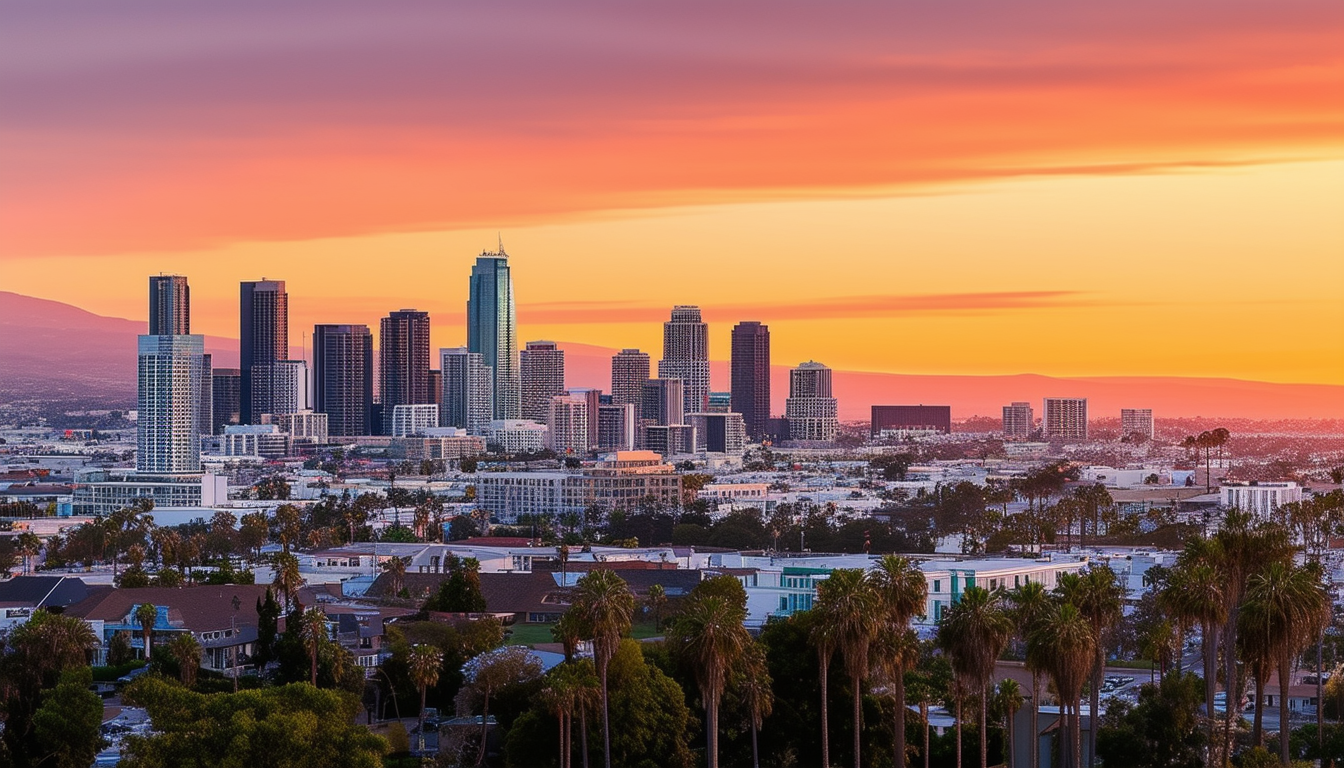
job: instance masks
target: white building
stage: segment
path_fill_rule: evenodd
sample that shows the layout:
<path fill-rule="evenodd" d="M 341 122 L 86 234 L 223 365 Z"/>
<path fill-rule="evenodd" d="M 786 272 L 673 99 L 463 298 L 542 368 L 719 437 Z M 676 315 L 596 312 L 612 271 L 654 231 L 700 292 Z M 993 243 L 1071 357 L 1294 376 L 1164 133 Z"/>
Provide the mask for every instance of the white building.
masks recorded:
<path fill-rule="evenodd" d="M 527 342 L 520 354 L 521 404 L 523 418 L 545 423 L 548 417 L 550 398 L 565 392 L 565 353 L 553 341 L 534 341 Z"/>
<path fill-rule="evenodd" d="M 790 371 L 790 394 L 786 402 L 786 415 L 790 441 L 815 442 L 832 442 L 838 431 L 838 402 L 832 395 L 832 371 L 826 366 L 812 361 L 801 364 Z"/>
<path fill-rule="evenodd" d="M 723 412 L 721 413 L 693 413 L 688 416 L 688 424 L 695 429 L 696 452 L 719 453 L 737 455 L 744 453 L 747 442 L 747 436 L 743 415 L 735 412 Z"/>
<path fill-rule="evenodd" d="M 598 441 L 597 450 L 606 452 L 634 450 L 636 444 L 637 426 L 636 406 L 632 403 L 623 404 L 600 404 L 597 412 L 598 426 Z"/>
<path fill-rule="evenodd" d="M 481 472 L 475 479 L 477 506 L 490 512 L 504 522 L 513 522 L 522 514 L 556 515 L 571 512 L 582 512 L 590 506 L 597 505 L 609 510 L 637 508 L 648 496 L 665 506 L 674 507 L 681 504 L 681 477 L 672 465 L 664 462 L 660 456 L 650 451 L 630 451 L 604 455 L 597 464 L 575 472 L 551 471 L 525 472 Z"/>
<path fill-rule="evenodd" d="M 392 437 L 406 437 L 426 434 L 427 429 L 439 427 L 439 408 L 438 404 L 401 404 L 393 406 L 392 421 Z"/>
<path fill-rule="evenodd" d="M 292 438 L 276 424 L 258 424 L 256 425 L 227 425 L 221 440 L 221 454 L 230 457 L 249 457 L 279 458 L 289 455 L 292 451 Z"/>
<path fill-rule="evenodd" d="M 311 410 L 303 410 L 298 412 L 278 415 L 272 418 L 272 422 L 278 425 L 280 429 L 290 435 L 294 442 L 299 442 L 315 444 L 325 444 L 329 437 L 329 416 L 325 413 L 318 413 Z"/>
<path fill-rule="evenodd" d="M 497 446 L 503 452 L 508 454 L 527 453 L 535 453 L 544 449 L 547 442 L 546 438 L 548 431 L 548 425 L 525 419 L 491 421 L 482 433 L 488 446 Z"/>
<path fill-rule="evenodd" d="M 1267 516 L 1284 504 L 1302 501 L 1302 489 L 1294 482 L 1289 481 L 1277 482 L 1243 482 L 1225 482 L 1221 487 L 1221 506 L 1228 509 L 1236 509 L 1254 514 L 1262 517 Z"/>
<path fill-rule="evenodd" d="M 143 472 L 168 473 L 191 473 L 200 471 L 200 435 L 197 411 L 201 394 L 204 343 L 202 335 L 143 335 L 138 337 L 138 369 L 137 373 L 138 407 L 136 469 Z"/>
<path fill-rule="evenodd" d="M 481 354 L 469 352 L 466 348 L 440 348 L 440 367 L 443 387 L 440 414 L 440 426 L 465 428 L 472 434 L 479 434 L 494 417 L 494 374 Z"/>
<path fill-rule="evenodd" d="M 588 440 L 589 430 L 587 398 L 573 395 L 555 395 L 550 399 L 547 423 L 547 447 L 558 454 L 585 456 L 589 450 Z"/>
<path fill-rule="evenodd" d="M 72 506 L 75 516 L 107 515 L 142 498 L 152 499 L 155 507 L 209 507 L 226 504 L 228 500 L 227 477 L 212 474 L 180 475 L 156 475 L 122 471 L 95 470 L 77 474 Z"/>

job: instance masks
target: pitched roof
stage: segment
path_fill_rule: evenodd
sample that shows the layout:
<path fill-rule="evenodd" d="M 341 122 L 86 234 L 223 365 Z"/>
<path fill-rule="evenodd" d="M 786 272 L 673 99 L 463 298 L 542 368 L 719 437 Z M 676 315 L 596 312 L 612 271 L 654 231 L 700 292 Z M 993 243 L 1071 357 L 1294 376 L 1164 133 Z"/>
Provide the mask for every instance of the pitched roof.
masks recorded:
<path fill-rule="evenodd" d="M 0 602 L 33 607 L 64 608 L 88 598 L 89 593 L 88 585 L 79 578 L 64 576 L 19 576 L 0 583 Z"/>
<path fill-rule="evenodd" d="M 235 625 L 256 625 L 258 621 L 256 603 L 265 596 L 267 585 L 203 585 L 182 588 L 154 587 L 131 589 L 112 589 L 95 598 L 81 602 L 66 611 L 82 618 L 116 624 L 126 619 L 136 605 L 147 603 L 168 607 L 168 624 L 195 632 L 228 629 Z"/>

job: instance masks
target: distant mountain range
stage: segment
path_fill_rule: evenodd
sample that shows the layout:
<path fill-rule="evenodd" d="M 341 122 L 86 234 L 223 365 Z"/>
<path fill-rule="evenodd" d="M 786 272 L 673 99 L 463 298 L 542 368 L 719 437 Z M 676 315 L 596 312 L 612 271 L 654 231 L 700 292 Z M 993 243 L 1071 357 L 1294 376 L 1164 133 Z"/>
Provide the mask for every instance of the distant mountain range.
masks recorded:
<path fill-rule="evenodd" d="M 871 404 L 950 404 L 955 419 L 976 415 L 998 417 L 1002 406 L 1011 401 L 1030 401 L 1039 413 L 1043 396 L 1087 397 L 1092 418 L 1118 417 L 1120 407 L 1153 408 L 1156 417 L 1207 417 L 1273 419 L 1344 418 L 1344 385 L 1283 384 L 1229 379 L 1174 377 L 1053 377 L 1031 374 L 983 376 L 871 373 L 836 370 L 833 385 L 843 420 L 867 420 Z M 147 323 L 97 315 L 68 304 L 0 291 L 0 401 L 35 398 L 54 400 L 78 398 L 132 402 L 135 395 L 135 336 L 146 331 Z M 618 350 L 585 344 L 560 342 L 566 353 L 567 380 L 570 386 L 610 388 L 610 357 Z M 207 335 L 206 347 L 216 367 L 236 367 L 238 340 Z M 774 366 L 772 380 L 774 412 L 782 413 L 788 385 L 788 366 Z M 714 390 L 728 389 L 728 362 L 715 360 L 711 365 Z"/>

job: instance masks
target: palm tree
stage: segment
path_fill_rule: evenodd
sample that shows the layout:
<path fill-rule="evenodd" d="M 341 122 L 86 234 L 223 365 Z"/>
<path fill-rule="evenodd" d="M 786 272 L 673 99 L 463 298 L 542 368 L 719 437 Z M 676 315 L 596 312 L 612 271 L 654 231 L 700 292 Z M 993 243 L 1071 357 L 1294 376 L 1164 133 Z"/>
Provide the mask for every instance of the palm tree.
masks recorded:
<path fill-rule="evenodd" d="M 717 595 L 692 597 L 684 607 L 672 630 L 673 645 L 693 670 L 706 714 L 706 727 L 708 768 L 718 768 L 718 725 L 719 701 L 731 671 L 752 641 L 742 623 L 745 617 L 743 611 Z"/>
<path fill-rule="evenodd" d="M 823 768 L 830 768 L 829 753 L 829 740 L 828 689 L 829 667 L 832 661 L 836 647 L 834 628 L 817 613 L 810 629 L 809 638 L 817 653 L 819 668 L 819 680 L 821 700 L 820 716 L 822 732 L 821 747 Z"/>
<path fill-rule="evenodd" d="M 873 642 L 874 668 L 882 687 L 891 698 L 893 706 L 892 745 L 894 766 L 904 768 L 906 759 L 905 726 L 907 692 L 904 678 L 905 673 L 915 668 L 919 658 L 919 644 L 915 631 L 909 628 L 897 629 L 888 624 Z"/>
<path fill-rule="evenodd" d="M 1038 623 L 1054 609 L 1054 599 L 1042 583 L 1037 581 L 1024 584 L 1009 593 L 1009 599 L 1012 606 L 1012 613 L 1018 635 L 1025 646 L 1029 644 L 1031 635 Z M 1033 739 L 1039 736 L 1039 713 L 1041 698 L 1040 678 L 1045 670 L 1031 654 L 1026 654 L 1026 668 L 1032 673 L 1032 684 L 1031 699 L 1032 703 L 1031 724 Z M 1032 768 L 1039 768 L 1039 749 L 1032 748 Z"/>
<path fill-rule="evenodd" d="M 841 652 L 852 687 L 854 737 L 853 742 L 854 768 L 861 768 L 862 698 L 862 680 L 868 676 L 870 669 L 868 657 L 870 644 L 881 626 L 878 614 L 878 599 L 871 580 L 860 569 L 837 569 L 818 585 L 816 608 L 823 622 L 830 626 L 835 647 Z"/>
<path fill-rule="evenodd" d="M 770 716 L 773 710 L 774 698 L 767 660 L 763 645 L 753 642 L 746 647 L 736 684 L 737 691 L 747 710 L 752 737 L 752 768 L 759 768 L 758 735 L 765 718 Z"/>
<path fill-rule="evenodd" d="M 1247 600 L 1244 610 L 1247 625 L 1263 636 L 1268 656 L 1275 660 L 1280 686 L 1280 759 L 1285 766 L 1290 763 L 1289 746 L 1290 727 L 1288 700 L 1292 660 L 1314 640 L 1320 629 L 1329 619 L 1331 603 L 1322 582 L 1322 570 L 1313 562 L 1297 568 L 1282 562 L 1271 562 L 1262 570 L 1250 577 L 1247 589 Z"/>
<path fill-rule="evenodd" d="M 274 575 L 272 585 L 278 589 L 284 597 L 285 612 L 287 613 L 293 610 L 293 596 L 304 582 L 299 569 L 298 559 L 294 555 L 284 552 L 275 555 L 273 563 Z"/>
<path fill-rule="evenodd" d="M 538 694 L 539 702 L 556 717 L 558 725 L 559 768 L 569 768 L 571 752 L 569 743 L 570 733 L 569 720 L 573 706 L 573 691 L 564 673 L 564 664 L 555 668 L 546 676 L 546 684 Z"/>
<path fill-rule="evenodd" d="M 575 610 L 581 622 L 592 635 L 593 648 L 601 689 L 604 766 L 611 768 L 609 697 L 607 675 L 609 663 L 616 651 L 620 638 L 630 629 L 634 606 L 634 597 L 625 581 L 611 570 L 599 569 L 590 572 L 578 581 L 571 610 Z"/>
<path fill-rule="evenodd" d="M 938 631 L 938 645 L 949 655 L 953 670 L 980 698 L 979 736 L 981 768 L 987 768 L 987 722 L 989 690 L 997 662 L 1013 633 L 1013 621 L 1003 605 L 998 592 L 992 593 L 982 587 L 969 587 L 962 594 L 961 598 L 944 612 Z"/>
<path fill-rule="evenodd" d="M 1091 677 L 1089 711 L 1094 723 L 1099 722 L 1099 694 L 1104 672 L 1106 635 L 1122 618 L 1124 591 L 1115 574 L 1108 566 L 1093 566 L 1084 574 L 1067 574 L 1061 577 L 1058 588 L 1064 600 L 1075 605 L 1091 624 L 1096 643 L 1094 664 Z M 1089 768 L 1095 764 L 1097 727 L 1091 727 L 1089 731 L 1089 749 L 1088 762 Z"/>
<path fill-rule="evenodd" d="M 1081 742 L 1079 726 L 1079 701 L 1082 689 L 1094 662 L 1096 640 L 1090 622 L 1072 603 L 1063 602 L 1042 617 L 1030 632 L 1027 648 L 1028 660 L 1037 668 L 1045 670 L 1056 688 L 1061 703 L 1061 734 L 1060 753 L 1062 768 L 1079 768 L 1081 761 Z"/>
<path fill-rule="evenodd" d="M 1175 620 L 1184 623 L 1197 623 L 1201 626 L 1206 715 L 1208 719 L 1207 735 L 1210 764 L 1214 762 L 1214 699 L 1216 690 L 1219 629 L 1226 620 L 1226 608 L 1223 577 L 1214 565 L 1221 557 L 1220 548 L 1216 542 L 1206 539 L 1191 539 L 1170 574 L 1165 590 L 1164 599 Z"/>
<path fill-rule="evenodd" d="M 31 560 L 37 556 L 41 551 L 42 547 L 42 541 L 38 536 L 30 531 L 24 531 L 17 536 L 15 540 L 17 548 L 23 559 L 23 572 L 26 576 L 31 570 Z"/>
<path fill-rule="evenodd" d="M 393 596 L 399 596 L 402 591 L 408 562 L 412 558 L 406 557 L 392 556 L 389 560 L 382 564 L 382 569 L 388 574 L 390 582 L 390 591 Z"/>
<path fill-rule="evenodd" d="M 201 660 L 201 645 L 190 632 L 180 634 L 168 644 L 168 652 L 179 666 L 181 683 L 188 687 L 194 686 Z"/>
<path fill-rule="evenodd" d="M 924 675 L 916 675 L 907 691 L 908 697 L 918 705 L 920 712 L 920 720 L 922 728 L 922 744 L 921 751 L 924 768 L 929 768 L 930 762 L 929 744 L 930 740 L 929 707 L 936 699 L 935 692 L 930 680 Z"/>
<path fill-rule="evenodd" d="M 141 626 L 144 640 L 144 658 L 148 662 L 151 657 L 153 628 L 157 620 L 158 611 L 155 605 L 148 603 L 143 603 L 136 607 L 133 615 L 136 622 Z"/>
<path fill-rule="evenodd" d="M 659 584 L 654 584 L 649 587 L 645 600 L 646 604 L 653 614 L 655 631 L 661 631 L 662 626 L 661 617 L 661 612 L 663 607 L 666 603 L 667 599 L 664 587 Z"/>
<path fill-rule="evenodd" d="M 928 588 L 923 572 L 912 561 L 893 555 L 881 557 L 870 576 L 877 596 L 879 611 L 884 621 L 883 633 L 892 638 L 905 639 L 911 619 L 925 612 Z M 890 656 L 879 660 L 894 691 L 895 709 L 893 748 L 894 767 L 901 768 L 905 765 L 905 706 L 904 672 L 910 668 L 906 663 L 911 661 L 909 642 L 886 644 L 883 648 Z"/>
<path fill-rule="evenodd" d="M 319 608 L 313 607 L 308 609 L 302 614 L 300 627 L 301 633 L 310 656 L 311 666 L 310 682 L 315 688 L 317 684 L 318 656 L 322 643 L 329 639 L 326 614 Z"/>
<path fill-rule="evenodd" d="M 1004 726 L 1006 761 L 1008 768 L 1014 768 L 1013 731 L 1013 720 L 1016 713 L 1021 707 L 1024 701 L 1018 682 L 1010 678 L 1005 678 L 999 682 L 994 692 L 994 707 L 1004 718 Z"/>
<path fill-rule="evenodd" d="M 428 688 L 437 685 L 443 660 L 443 653 L 433 646 L 426 644 L 414 644 L 408 655 L 408 670 L 412 681 L 420 691 L 420 706 L 418 728 L 420 750 L 424 750 L 424 731 L 426 696 Z"/>

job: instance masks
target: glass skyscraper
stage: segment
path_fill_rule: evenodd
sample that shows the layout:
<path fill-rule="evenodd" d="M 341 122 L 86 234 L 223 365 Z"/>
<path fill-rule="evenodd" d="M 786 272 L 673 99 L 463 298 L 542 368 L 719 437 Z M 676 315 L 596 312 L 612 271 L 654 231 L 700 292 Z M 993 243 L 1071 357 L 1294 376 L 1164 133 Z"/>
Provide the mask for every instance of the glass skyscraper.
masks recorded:
<path fill-rule="evenodd" d="M 136 470 L 142 473 L 178 474 L 199 472 L 202 392 L 204 370 L 204 341 L 202 335 L 190 335 L 187 279 L 178 275 L 150 278 L 150 334 L 138 336 L 137 378 L 138 404 Z"/>
<path fill-rule="evenodd" d="M 521 416 L 519 360 L 516 330 L 516 314 L 510 267 L 502 245 L 497 253 L 484 252 L 477 259 L 471 273 L 469 297 L 467 305 L 467 350 L 481 355 L 483 364 L 493 371 L 493 411 L 495 419 L 517 419 Z M 448 374 L 444 371 L 445 387 Z"/>

